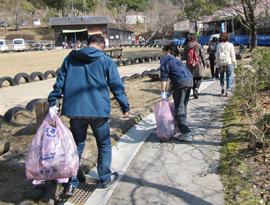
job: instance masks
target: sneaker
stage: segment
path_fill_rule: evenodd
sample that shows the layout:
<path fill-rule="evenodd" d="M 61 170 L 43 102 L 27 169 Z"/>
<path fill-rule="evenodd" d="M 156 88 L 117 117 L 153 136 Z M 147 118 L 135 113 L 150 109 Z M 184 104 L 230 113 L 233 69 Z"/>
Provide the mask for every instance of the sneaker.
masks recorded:
<path fill-rule="evenodd" d="M 182 134 L 178 136 L 179 141 L 180 140 L 184 140 L 193 138 L 193 135 L 192 137 L 191 132 L 187 132 L 189 133 Z"/>
<path fill-rule="evenodd" d="M 231 91 L 226 91 L 226 97 L 229 97 L 231 95 L 230 92 Z"/>
<path fill-rule="evenodd" d="M 221 91 L 221 95 L 224 95 L 225 91 L 223 88 Z"/>
<path fill-rule="evenodd" d="M 69 198 L 73 196 L 74 188 L 72 185 L 67 185 L 64 189 L 62 195 L 61 194 L 62 198 Z"/>
<path fill-rule="evenodd" d="M 109 181 L 110 182 L 108 182 L 105 184 L 103 184 L 103 188 L 106 188 L 110 186 L 118 177 L 118 173 L 117 172 L 113 172 L 115 173 L 112 173 L 111 177 Z"/>

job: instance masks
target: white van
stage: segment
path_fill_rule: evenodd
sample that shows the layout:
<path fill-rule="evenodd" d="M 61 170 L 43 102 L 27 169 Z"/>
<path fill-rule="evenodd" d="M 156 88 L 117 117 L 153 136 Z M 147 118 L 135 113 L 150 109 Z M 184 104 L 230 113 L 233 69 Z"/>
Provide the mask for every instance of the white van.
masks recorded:
<path fill-rule="evenodd" d="M 9 52 L 8 45 L 7 41 L 5 40 L 0 40 L 0 52 Z"/>
<path fill-rule="evenodd" d="M 27 47 L 24 40 L 25 39 L 19 38 L 15 39 L 13 39 L 12 43 L 13 47 L 13 51 L 28 51 Z"/>

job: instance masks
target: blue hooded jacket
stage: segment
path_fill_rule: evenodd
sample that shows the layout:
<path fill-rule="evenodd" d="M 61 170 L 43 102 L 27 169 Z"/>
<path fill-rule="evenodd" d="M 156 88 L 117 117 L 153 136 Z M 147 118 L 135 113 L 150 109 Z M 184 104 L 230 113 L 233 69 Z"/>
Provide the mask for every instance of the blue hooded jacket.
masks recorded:
<path fill-rule="evenodd" d="M 171 55 L 167 55 L 163 57 L 162 58 L 160 64 L 161 64 L 160 69 L 161 77 L 161 81 L 167 81 L 168 78 L 170 78 L 171 82 L 172 86 L 173 84 L 173 89 L 187 87 L 193 87 L 193 76 L 189 70 L 182 62 Z"/>
<path fill-rule="evenodd" d="M 86 47 L 86 48 L 71 51 L 69 55 L 65 58 L 61 67 L 60 72 L 54 85 L 54 90 L 49 95 L 48 99 L 50 106 L 54 106 L 57 99 L 59 99 L 63 96 L 62 115 L 78 117 L 97 117 L 108 118 L 110 117 L 111 105 L 109 93 L 109 89 L 113 93 L 115 98 L 118 102 L 123 112 L 124 113 L 129 111 L 129 104 L 126 95 L 124 91 L 125 89 L 119 74 L 115 63 L 105 52 L 93 47 Z"/>

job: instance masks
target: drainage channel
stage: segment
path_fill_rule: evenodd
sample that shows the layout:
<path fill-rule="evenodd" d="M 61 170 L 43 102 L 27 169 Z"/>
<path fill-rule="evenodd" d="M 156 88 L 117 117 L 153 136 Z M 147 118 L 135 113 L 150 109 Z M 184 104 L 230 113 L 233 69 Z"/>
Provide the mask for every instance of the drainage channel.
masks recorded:
<path fill-rule="evenodd" d="M 85 203 L 85 202 L 90 196 L 96 188 L 97 188 L 98 184 L 94 184 L 80 183 L 78 187 L 75 189 L 72 197 L 66 200 L 60 198 L 59 197 L 58 202 L 69 202 L 73 204 L 82 205 Z"/>

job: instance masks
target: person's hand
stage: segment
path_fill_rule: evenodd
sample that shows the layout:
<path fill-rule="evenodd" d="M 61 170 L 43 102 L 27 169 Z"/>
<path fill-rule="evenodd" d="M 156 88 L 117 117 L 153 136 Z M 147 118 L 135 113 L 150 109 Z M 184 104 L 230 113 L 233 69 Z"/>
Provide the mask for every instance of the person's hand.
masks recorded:
<path fill-rule="evenodd" d="M 204 66 L 205 71 L 207 67 L 208 66 Z"/>
<path fill-rule="evenodd" d="M 234 68 L 237 68 L 237 64 L 236 65 L 235 63 Z"/>
<path fill-rule="evenodd" d="M 58 112 L 59 108 L 55 106 L 51 106 L 49 109 L 49 113 L 51 118 L 54 119 L 54 117 Z"/>
<path fill-rule="evenodd" d="M 125 113 L 124 112 L 123 118 L 127 118 L 129 115 L 130 111 L 129 111 Z"/>
<path fill-rule="evenodd" d="M 171 94 L 165 91 L 162 91 L 161 94 L 161 99 L 166 100 L 168 100 L 168 95 Z"/>

